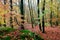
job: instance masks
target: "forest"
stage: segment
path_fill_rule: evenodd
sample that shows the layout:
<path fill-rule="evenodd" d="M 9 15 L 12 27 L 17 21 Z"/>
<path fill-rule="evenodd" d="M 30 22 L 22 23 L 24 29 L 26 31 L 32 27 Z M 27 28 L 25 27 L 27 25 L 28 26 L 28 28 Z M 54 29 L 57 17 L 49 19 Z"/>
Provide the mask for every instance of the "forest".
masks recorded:
<path fill-rule="evenodd" d="M 0 0 L 0 40 L 60 40 L 60 0 Z"/>

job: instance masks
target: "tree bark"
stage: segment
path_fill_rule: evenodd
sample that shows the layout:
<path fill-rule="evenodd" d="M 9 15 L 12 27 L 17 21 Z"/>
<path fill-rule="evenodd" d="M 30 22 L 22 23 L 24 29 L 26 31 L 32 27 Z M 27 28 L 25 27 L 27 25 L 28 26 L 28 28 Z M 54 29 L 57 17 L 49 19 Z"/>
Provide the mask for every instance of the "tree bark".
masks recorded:
<path fill-rule="evenodd" d="M 23 26 L 24 22 L 24 11 L 23 4 L 23 0 L 21 0 L 20 8 L 21 12 L 21 16 L 22 14 L 21 18 L 22 20 L 21 25 L 21 29 L 25 30 L 24 29 L 24 24 Z"/>
<path fill-rule="evenodd" d="M 28 0 L 28 3 L 30 14 L 32 26 L 32 28 L 34 28 L 33 25 L 33 19 L 32 8 L 31 10 L 32 6 L 30 5 L 30 1 Z"/>
<path fill-rule="evenodd" d="M 3 26 L 6 27 L 6 18 L 5 20 L 6 17 L 4 13 L 4 22 Z M 6 4 L 6 0 L 4 0 L 4 5 L 7 5 Z M 5 7 L 6 6 L 4 6 L 4 7 Z M 5 9 L 4 8 L 4 10 L 5 10 Z"/>
<path fill-rule="evenodd" d="M 42 21 L 42 32 L 45 33 L 45 25 L 44 20 L 44 16 L 45 4 L 45 0 L 43 2 L 42 14 L 43 12 Z"/>
<path fill-rule="evenodd" d="M 50 16 L 50 24 L 52 28 L 52 7 L 51 7 L 50 7 L 51 11 Z M 52 3 L 54 1 L 51 0 L 51 6 L 52 6 Z"/>
<path fill-rule="evenodd" d="M 12 11 L 13 7 L 12 4 L 12 0 L 10 0 L 10 9 L 11 7 L 10 12 L 11 10 L 10 16 L 11 14 L 10 19 L 10 25 L 13 29 L 13 23 L 12 19 L 13 21 L 12 16 Z"/>
<path fill-rule="evenodd" d="M 57 7 L 57 14 L 56 25 L 56 26 L 60 25 L 58 23 L 58 13 L 59 9 L 58 11 L 59 7 Z"/>
<path fill-rule="evenodd" d="M 40 18 L 39 20 L 40 15 L 39 4 L 39 2 L 41 1 L 37 0 L 38 12 L 38 22 L 40 22 Z M 41 31 L 41 23 L 39 23 L 39 28 Z"/>

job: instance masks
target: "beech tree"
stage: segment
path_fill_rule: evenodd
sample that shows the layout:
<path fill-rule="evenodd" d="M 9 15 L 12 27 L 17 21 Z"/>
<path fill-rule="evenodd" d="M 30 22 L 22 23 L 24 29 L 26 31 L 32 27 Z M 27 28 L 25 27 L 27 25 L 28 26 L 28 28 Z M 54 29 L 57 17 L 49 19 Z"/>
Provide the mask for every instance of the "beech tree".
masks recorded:
<path fill-rule="evenodd" d="M 43 14 L 42 19 L 42 32 L 45 33 L 45 27 L 44 20 L 44 16 Z M 43 13 L 44 14 L 45 6 L 45 0 L 43 2 L 42 14 Z"/>
<path fill-rule="evenodd" d="M 33 14 L 32 9 L 32 5 L 30 4 L 31 2 L 32 1 L 28 0 L 28 5 L 30 13 L 31 21 L 32 27 L 33 29 Z"/>
<path fill-rule="evenodd" d="M 23 4 L 23 0 L 21 0 L 20 8 L 21 12 L 21 16 L 22 14 L 21 19 L 22 19 L 21 24 L 21 29 L 24 29 L 24 11 Z"/>
<path fill-rule="evenodd" d="M 37 0 L 38 12 L 38 16 L 39 28 L 41 31 L 41 26 L 40 19 L 40 15 L 39 4 L 40 0 Z"/>
<path fill-rule="evenodd" d="M 10 25 L 13 29 L 13 22 L 12 19 L 13 21 L 12 16 L 12 8 L 13 10 L 12 0 L 10 0 L 10 12 L 11 10 L 10 17 Z"/>
<path fill-rule="evenodd" d="M 6 26 L 6 21 L 5 17 L 6 17 L 4 13 L 4 24 L 3 24 L 5 28 Z M 6 0 L 4 0 L 4 5 L 7 5 L 6 4 Z M 4 7 L 5 7 L 6 6 L 4 6 Z M 5 9 L 4 8 L 4 10 L 5 10 Z"/>
<path fill-rule="evenodd" d="M 52 12 L 53 14 L 52 8 L 52 4 L 53 0 L 51 0 L 51 4 L 50 11 L 51 9 L 50 18 L 50 24 L 52 28 Z"/>

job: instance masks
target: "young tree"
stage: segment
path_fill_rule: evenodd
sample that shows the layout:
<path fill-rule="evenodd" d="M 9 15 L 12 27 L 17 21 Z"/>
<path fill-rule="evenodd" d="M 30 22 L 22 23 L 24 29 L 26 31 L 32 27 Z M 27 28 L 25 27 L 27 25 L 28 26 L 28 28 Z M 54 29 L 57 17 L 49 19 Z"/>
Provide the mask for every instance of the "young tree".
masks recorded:
<path fill-rule="evenodd" d="M 3 23 L 4 27 L 6 27 L 6 23 L 5 19 L 6 21 L 5 17 L 5 13 L 4 16 L 4 25 Z M 6 0 L 4 0 L 4 5 L 7 5 L 6 4 Z M 6 6 L 4 6 L 4 7 L 5 7 Z M 4 10 L 5 10 L 5 9 L 4 8 Z"/>
<path fill-rule="evenodd" d="M 52 4 L 53 0 L 51 0 L 51 4 L 50 11 L 51 9 L 50 18 L 50 24 L 52 28 Z"/>
<path fill-rule="evenodd" d="M 40 18 L 39 20 L 40 17 L 40 13 L 39 6 L 39 2 L 41 1 L 37 0 L 38 12 L 38 22 L 40 22 Z M 41 23 L 39 23 L 39 28 L 41 31 Z"/>
<path fill-rule="evenodd" d="M 11 14 L 10 19 L 10 25 L 13 29 L 13 23 L 12 19 L 13 21 L 12 16 L 12 11 L 13 7 L 12 4 L 12 0 L 10 0 L 10 9 L 11 7 L 10 12 L 11 10 L 10 16 Z"/>
<path fill-rule="evenodd" d="M 44 20 L 44 16 L 43 14 L 42 19 L 42 32 L 45 33 L 45 25 Z M 45 6 L 45 0 L 43 2 L 42 14 L 43 13 L 44 14 Z"/>
<path fill-rule="evenodd" d="M 32 1 L 28 0 L 28 3 L 30 14 L 32 26 L 33 29 L 33 16 L 32 9 L 32 5 L 30 4 L 31 2 Z"/>
<path fill-rule="evenodd" d="M 58 11 L 59 7 L 59 4 L 57 7 L 57 15 L 56 19 L 57 17 L 56 22 L 56 26 L 60 25 L 58 23 L 58 17 L 59 13 L 58 15 L 59 9 Z"/>
<path fill-rule="evenodd" d="M 24 22 L 24 11 L 23 4 L 23 0 L 21 0 L 20 8 L 21 12 L 21 16 L 22 14 L 21 18 L 22 20 L 21 25 L 21 29 L 24 29 L 24 24 L 23 26 Z"/>

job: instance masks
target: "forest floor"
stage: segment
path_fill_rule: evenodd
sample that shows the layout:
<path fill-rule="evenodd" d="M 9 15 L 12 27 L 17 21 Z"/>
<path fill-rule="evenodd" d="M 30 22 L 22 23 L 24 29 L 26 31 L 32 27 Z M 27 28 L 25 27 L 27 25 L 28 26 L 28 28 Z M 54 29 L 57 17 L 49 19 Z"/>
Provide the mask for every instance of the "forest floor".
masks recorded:
<path fill-rule="evenodd" d="M 43 36 L 41 37 L 45 39 L 43 40 L 60 40 L 60 27 L 45 27 L 45 33 L 41 33 L 43 32 L 39 31 L 39 27 L 37 26 L 36 26 L 33 28 L 32 29 L 31 24 L 26 24 L 25 30 L 26 29 L 27 29 L 36 33 L 37 33 L 41 36 Z"/>

